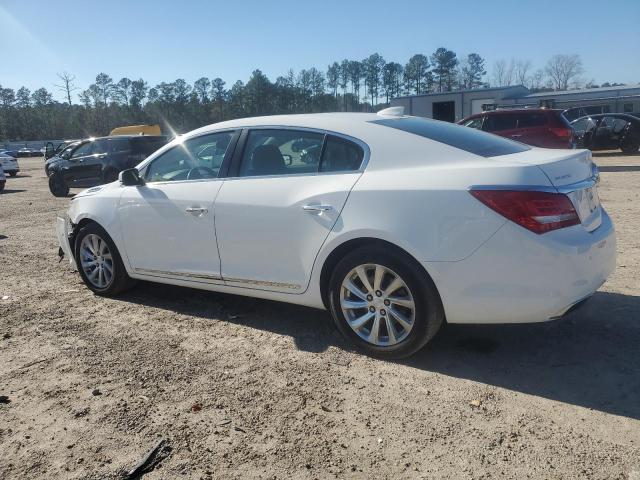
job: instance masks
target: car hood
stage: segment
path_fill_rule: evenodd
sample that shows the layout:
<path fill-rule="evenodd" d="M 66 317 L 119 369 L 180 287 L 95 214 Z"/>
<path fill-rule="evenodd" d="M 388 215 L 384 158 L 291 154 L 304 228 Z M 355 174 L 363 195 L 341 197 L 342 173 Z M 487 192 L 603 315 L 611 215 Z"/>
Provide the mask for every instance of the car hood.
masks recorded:
<path fill-rule="evenodd" d="M 45 161 L 45 165 L 50 165 L 54 163 L 56 163 L 63 160 L 61 157 L 57 156 L 53 156 Z"/>
<path fill-rule="evenodd" d="M 120 182 L 116 181 L 111 183 L 92 187 L 87 189 L 83 190 L 74 196 L 74 198 L 79 198 L 98 195 L 104 193 L 111 191 L 120 187 Z"/>

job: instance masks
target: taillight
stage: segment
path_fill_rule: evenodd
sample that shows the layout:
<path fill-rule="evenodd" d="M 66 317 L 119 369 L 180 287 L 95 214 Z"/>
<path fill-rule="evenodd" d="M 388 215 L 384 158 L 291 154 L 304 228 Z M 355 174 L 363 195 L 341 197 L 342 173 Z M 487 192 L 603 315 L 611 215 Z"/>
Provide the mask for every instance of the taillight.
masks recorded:
<path fill-rule="evenodd" d="M 552 133 L 556 136 L 562 139 L 568 140 L 572 140 L 571 139 L 573 135 L 573 131 L 572 128 L 562 127 L 550 127 L 549 129 L 551 133 Z"/>
<path fill-rule="evenodd" d="M 565 194 L 536 191 L 492 190 L 473 190 L 469 192 L 476 198 L 487 206 L 508 219 L 537 234 L 541 234 L 554 230 L 579 224 L 580 220 L 570 199 Z"/>

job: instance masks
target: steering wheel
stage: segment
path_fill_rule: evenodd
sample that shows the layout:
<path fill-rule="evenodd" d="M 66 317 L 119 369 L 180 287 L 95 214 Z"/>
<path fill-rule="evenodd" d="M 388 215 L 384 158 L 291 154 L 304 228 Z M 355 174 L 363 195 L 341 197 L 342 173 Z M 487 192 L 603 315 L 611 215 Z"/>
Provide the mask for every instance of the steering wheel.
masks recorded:
<path fill-rule="evenodd" d="M 217 177 L 217 172 L 210 168 L 205 166 L 199 166 L 190 169 L 187 175 L 187 180 L 207 178 L 213 178 Z"/>

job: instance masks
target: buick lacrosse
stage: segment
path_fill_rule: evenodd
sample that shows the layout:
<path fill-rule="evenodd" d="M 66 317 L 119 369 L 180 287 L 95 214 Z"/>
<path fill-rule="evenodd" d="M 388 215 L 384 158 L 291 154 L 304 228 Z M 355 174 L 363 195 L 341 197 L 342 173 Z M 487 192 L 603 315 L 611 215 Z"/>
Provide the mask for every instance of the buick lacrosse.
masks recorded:
<path fill-rule="evenodd" d="M 57 230 L 62 252 L 76 266 L 86 286 L 99 295 L 117 295 L 138 279 L 288 302 L 329 310 L 339 330 L 367 353 L 388 358 L 411 355 L 426 344 L 444 323 L 498 323 L 535 322 L 558 318 L 594 293 L 614 269 L 616 248 L 613 223 L 600 204 L 597 191 L 598 173 L 588 150 L 559 150 L 535 148 L 467 127 L 404 115 L 398 107 L 375 114 L 341 113 L 277 116 L 239 119 L 207 126 L 176 138 L 134 168 L 122 172 L 116 182 L 83 191 L 72 199 L 67 218 L 58 218 Z"/>

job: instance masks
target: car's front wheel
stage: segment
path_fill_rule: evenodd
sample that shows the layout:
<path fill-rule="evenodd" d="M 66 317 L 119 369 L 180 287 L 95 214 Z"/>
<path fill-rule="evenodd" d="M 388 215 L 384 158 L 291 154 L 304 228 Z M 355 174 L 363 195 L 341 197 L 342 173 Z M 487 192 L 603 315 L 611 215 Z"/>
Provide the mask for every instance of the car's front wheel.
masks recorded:
<path fill-rule="evenodd" d="M 104 229 L 95 223 L 90 223 L 81 228 L 77 234 L 75 240 L 74 251 L 77 267 L 81 277 L 87 287 L 97 294 L 107 296 L 115 295 L 132 286 L 134 282 L 127 274 L 120 255 L 113 241 Z"/>
<path fill-rule="evenodd" d="M 49 176 L 48 184 L 49 182 L 49 188 L 52 194 L 57 197 L 64 197 L 68 195 L 69 189 L 61 175 L 57 173 L 54 173 Z"/>
<path fill-rule="evenodd" d="M 377 246 L 360 248 L 346 255 L 337 265 L 330 280 L 329 301 L 331 312 L 338 329 L 358 347 L 367 353 L 382 358 L 402 358 L 417 352 L 436 334 L 443 322 L 444 316 L 440 299 L 434 284 L 427 274 L 408 255 Z"/>

